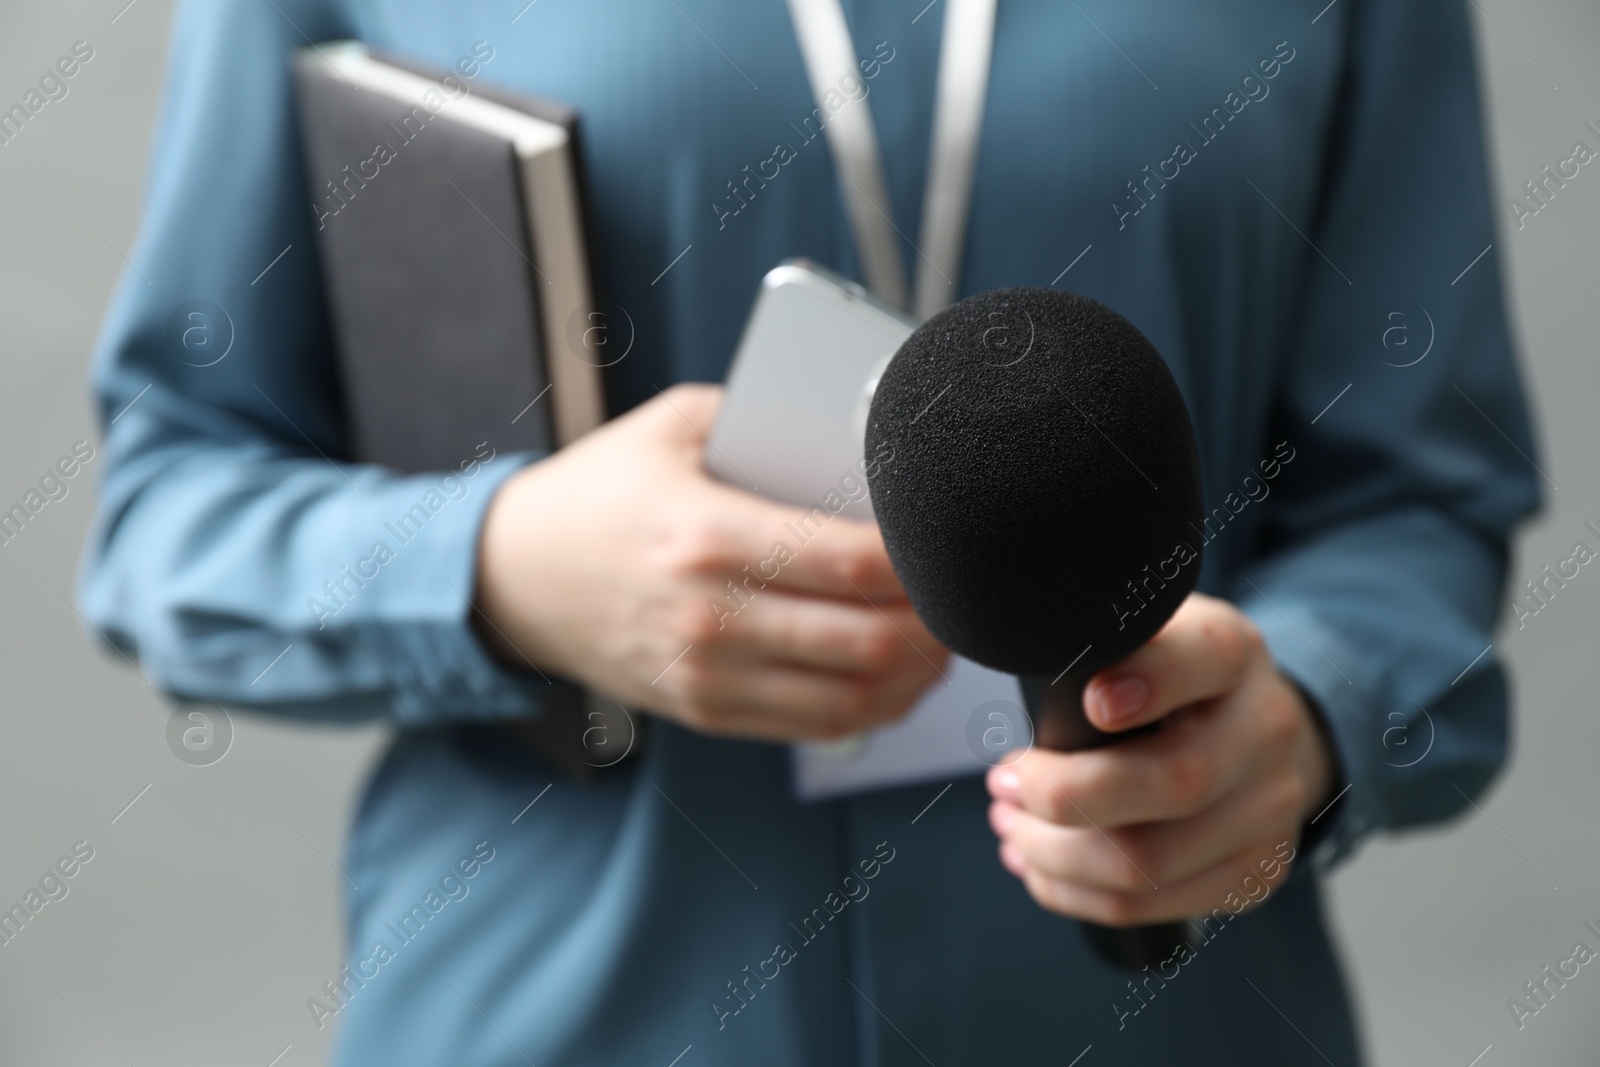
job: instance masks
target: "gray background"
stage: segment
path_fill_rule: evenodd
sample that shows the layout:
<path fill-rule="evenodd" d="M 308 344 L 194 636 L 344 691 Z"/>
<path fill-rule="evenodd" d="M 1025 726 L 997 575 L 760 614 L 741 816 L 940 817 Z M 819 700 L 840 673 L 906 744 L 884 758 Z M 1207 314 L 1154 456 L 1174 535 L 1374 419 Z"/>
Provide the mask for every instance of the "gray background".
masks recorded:
<path fill-rule="evenodd" d="M 96 855 L 14 943 L 0 947 L 0 1063 L 234 1065 L 298 1067 L 326 1061 L 329 1033 L 314 1030 L 304 1003 L 339 966 L 336 860 L 355 788 L 383 738 L 379 730 L 303 730 L 236 715 L 232 751 L 213 767 L 185 766 L 166 747 L 167 707 L 126 664 L 90 650 L 68 600 L 97 466 L 0 553 L 0 898 L 9 908 L 74 841 L 89 840 Z M 1593 631 L 1600 620 L 1600 582 L 1587 569 L 1521 632 L 1508 628 L 1498 642 L 1512 662 L 1519 702 L 1512 767 L 1478 811 L 1444 829 L 1375 842 L 1332 880 L 1332 901 L 1376 1065 L 1593 1065 L 1600 1057 L 1600 971 L 1589 967 L 1519 1033 L 1505 1003 L 1522 985 L 1600 922 L 1600 859 L 1595 808 L 1600 722 L 1591 712 Z M 78 38 L 92 42 L 97 56 L 0 156 L 0 337 L 0 504 L 9 508 L 76 439 L 96 440 L 83 385 L 86 360 L 107 299 L 132 243 L 171 4 L 164 0 L 18 4 L 0 10 L 0 98 L 9 104 Z M 1600 334 L 1600 170 L 1590 166 L 1519 233 L 1503 198 L 1566 152 L 1600 114 L 1600 8 L 1590 0 L 1477 0 L 1473 18 L 1488 95 L 1501 230 L 1491 254 L 1509 269 L 1517 330 L 1540 415 L 1541 468 L 1560 489 L 1517 547 L 1516 582 L 1567 555 L 1585 520 L 1600 520 L 1597 338 Z M 1395 197 L 1426 197 L 1438 174 L 1395 174 Z"/>

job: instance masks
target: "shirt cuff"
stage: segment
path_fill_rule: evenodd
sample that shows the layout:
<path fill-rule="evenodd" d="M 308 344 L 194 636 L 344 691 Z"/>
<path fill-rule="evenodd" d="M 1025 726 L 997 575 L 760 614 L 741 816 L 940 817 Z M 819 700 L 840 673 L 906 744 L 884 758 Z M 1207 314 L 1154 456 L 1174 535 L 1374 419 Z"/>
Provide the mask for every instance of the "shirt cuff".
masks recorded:
<path fill-rule="evenodd" d="M 397 572 L 372 583 L 366 618 L 357 624 L 385 664 L 393 689 L 391 715 L 401 726 L 423 726 L 457 720 L 496 720 L 536 716 L 555 703 L 570 700 L 578 687 L 531 665 L 519 670 L 490 654 L 479 637 L 473 604 L 480 533 L 488 506 L 503 482 L 539 456 L 524 452 L 496 457 L 481 465 L 464 496 L 439 509 L 412 540 L 399 542 L 406 530 L 391 529 L 396 545 L 393 560 L 382 567 Z M 437 474 L 404 479 L 400 499 L 411 500 L 441 479 Z"/>
<path fill-rule="evenodd" d="M 1381 681 L 1371 670 L 1362 668 L 1366 658 L 1306 606 L 1254 590 L 1237 605 L 1257 625 L 1279 670 L 1300 689 L 1321 721 L 1336 759 L 1335 773 L 1344 776 L 1334 784 L 1335 797 L 1307 821 L 1301 838 L 1311 869 L 1325 873 L 1354 853 L 1360 842 L 1379 822 L 1381 777 L 1371 765 L 1374 751 L 1371 716 L 1381 704 Z"/>

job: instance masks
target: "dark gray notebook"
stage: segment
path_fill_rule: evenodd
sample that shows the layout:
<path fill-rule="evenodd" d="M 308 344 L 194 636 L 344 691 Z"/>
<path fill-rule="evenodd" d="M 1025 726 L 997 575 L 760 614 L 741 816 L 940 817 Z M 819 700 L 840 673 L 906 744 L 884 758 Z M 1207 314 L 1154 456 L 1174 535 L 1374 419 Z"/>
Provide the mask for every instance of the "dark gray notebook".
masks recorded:
<path fill-rule="evenodd" d="M 360 44 L 346 42 L 302 50 L 295 61 L 304 152 L 344 397 L 351 457 L 408 471 L 449 470 L 474 456 L 485 440 L 499 452 L 559 447 L 604 419 L 600 372 L 591 362 L 566 351 L 567 319 L 591 300 L 570 110 L 485 92 L 467 79 L 451 78 L 454 93 L 414 65 L 371 54 Z"/>

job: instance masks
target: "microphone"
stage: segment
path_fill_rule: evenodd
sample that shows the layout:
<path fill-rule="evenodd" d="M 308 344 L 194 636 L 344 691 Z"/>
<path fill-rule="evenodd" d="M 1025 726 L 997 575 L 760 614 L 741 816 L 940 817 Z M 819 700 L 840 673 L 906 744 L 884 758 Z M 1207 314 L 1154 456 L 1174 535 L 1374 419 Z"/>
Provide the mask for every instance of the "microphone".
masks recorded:
<path fill-rule="evenodd" d="M 965 298 L 914 330 L 883 371 L 870 405 L 865 455 L 891 448 L 894 462 L 871 465 L 868 490 L 890 559 L 919 618 L 948 648 L 978 663 L 1019 677 L 1037 745 L 1066 752 L 1094 748 L 1160 727 L 1158 723 L 1120 734 L 1100 732 L 1083 715 L 1082 694 L 1090 676 L 1138 649 L 1163 626 L 1198 582 L 1202 501 L 1198 452 L 1188 412 L 1170 371 L 1148 338 L 1115 311 L 1086 297 L 1053 289 L 1012 287 Z M 1167 959 L 1188 941 L 1188 923 L 1118 929 L 1082 924 L 1088 941 L 1105 963 L 1135 971 Z"/>

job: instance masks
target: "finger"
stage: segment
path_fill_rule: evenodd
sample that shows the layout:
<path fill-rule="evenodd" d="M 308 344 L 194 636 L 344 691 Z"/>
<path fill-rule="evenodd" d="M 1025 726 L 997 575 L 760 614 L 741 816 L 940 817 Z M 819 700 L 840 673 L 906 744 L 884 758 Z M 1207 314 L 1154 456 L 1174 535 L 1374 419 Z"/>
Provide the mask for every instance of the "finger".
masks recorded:
<path fill-rule="evenodd" d="M 882 725 L 905 713 L 927 680 L 912 674 L 876 680 L 773 663 L 717 664 L 686 660 L 673 669 L 681 674 L 674 687 L 683 722 L 703 732 L 783 742 L 830 739 Z"/>
<path fill-rule="evenodd" d="M 1284 880 L 1288 863 L 1278 862 L 1276 880 L 1266 879 L 1261 865 L 1294 853 L 1290 841 L 1266 838 L 1242 848 L 1219 863 L 1187 879 L 1144 892 L 1105 890 L 1057 880 L 1028 864 L 1010 845 L 1002 845 L 1002 862 L 1021 877 L 1030 894 L 1044 908 L 1105 926 L 1122 927 L 1174 921 L 1190 921 L 1197 931 L 1214 931 L 1231 918 L 1265 901 Z"/>
<path fill-rule="evenodd" d="M 1233 604 L 1214 598 L 1194 594 L 1185 600 L 1171 620 L 1148 643 L 1117 664 L 1094 675 L 1084 692 L 1084 709 L 1092 723 L 1105 731 L 1121 731 L 1160 719 L 1177 709 L 1226 694 L 1237 686 L 1255 656 L 1265 656 L 1265 649 L 1256 627 Z"/>
<path fill-rule="evenodd" d="M 828 740 L 879 728 L 900 719 L 931 686 L 942 683 L 927 665 L 908 664 L 893 672 L 874 677 L 813 670 L 786 663 L 765 661 L 728 668 L 734 672 L 715 694 L 704 696 L 693 709 L 704 716 L 707 732 L 726 732 L 792 740 Z"/>
<path fill-rule="evenodd" d="M 724 583 L 731 578 L 737 587 L 756 589 L 772 586 L 794 592 L 854 601 L 905 602 L 905 593 L 893 570 L 876 525 L 834 514 L 821 505 L 809 508 L 777 504 L 747 491 L 707 479 L 699 489 L 700 497 L 684 503 L 682 521 L 677 524 L 677 554 L 684 569 Z"/>
<path fill-rule="evenodd" d="M 1119 840 L 1121 833 L 1103 831 L 1090 827 L 1065 827 L 1050 823 L 1008 803 L 994 802 L 989 813 L 991 827 L 1015 852 L 1025 867 L 1051 879 L 1097 889 L 1136 892 L 1160 889 L 1160 884 Z"/>
<path fill-rule="evenodd" d="M 724 393 L 723 386 L 707 383 L 680 383 L 658 392 L 646 405 L 668 427 L 676 427 L 681 436 L 698 442 L 703 446 L 707 443 L 719 413 Z M 653 410 L 663 406 L 670 414 Z"/>
<path fill-rule="evenodd" d="M 1029 865 L 1058 880 L 1105 890 L 1141 892 L 1179 883 L 1225 860 L 1248 842 L 1257 841 L 1281 830 L 1292 836 L 1304 803 L 1304 789 L 1293 774 L 1283 773 L 1233 792 L 1192 819 L 1099 830 L 1089 827 L 1061 827 L 1001 801 L 991 808 L 991 824 L 1026 857 Z"/>
<path fill-rule="evenodd" d="M 787 560 L 766 568 L 776 585 L 793 591 L 856 601 L 904 601 L 905 593 L 892 567 L 877 525 L 831 514 L 826 507 L 815 506 L 808 509 L 778 508 L 783 513 L 777 536 L 791 551 Z"/>
<path fill-rule="evenodd" d="M 883 674 L 912 663 L 929 666 L 931 674 L 941 671 L 948 655 L 907 604 L 870 605 L 863 602 L 794 596 L 768 590 L 756 596 L 731 617 L 725 617 L 709 649 L 747 658 L 768 659 L 850 673 Z"/>
<path fill-rule="evenodd" d="M 990 770 L 989 789 L 996 799 L 1012 801 L 1041 818 L 1062 825 L 1109 828 L 1163 820 L 1185 819 L 1200 813 L 1233 788 L 1259 761 L 1259 745 L 1247 711 L 1257 688 L 1251 685 L 1225 699 L 1189 709 L 1168 719 L 1158 731 L 1094 750 L 1063 754 L 1034 748 L 1012 763 Z"/>

